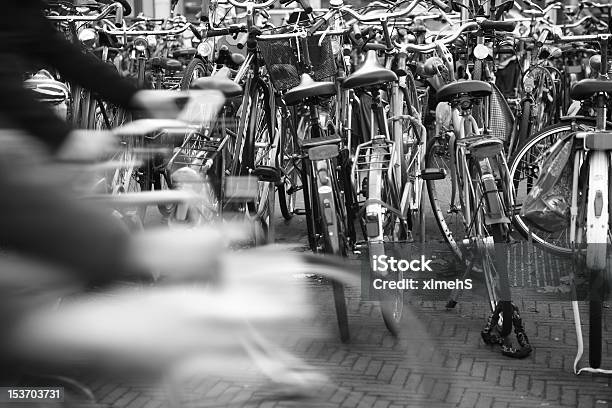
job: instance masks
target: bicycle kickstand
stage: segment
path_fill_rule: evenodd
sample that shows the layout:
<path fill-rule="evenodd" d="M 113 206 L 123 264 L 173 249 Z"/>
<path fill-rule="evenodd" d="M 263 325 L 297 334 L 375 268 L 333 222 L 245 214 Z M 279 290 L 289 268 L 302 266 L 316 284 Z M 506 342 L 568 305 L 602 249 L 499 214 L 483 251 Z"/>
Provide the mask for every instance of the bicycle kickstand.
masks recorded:
<path fill-rule="evenodd" d="M 449 299 L 446 305 L 446 309 L 453 309 L 457 305 L 459 297 L 463 289 L 454 288 L 451 292 Z M 470 258 L 468 262 L 464 273 L 461 279 L 464 281 L 468 278 L 473 268 L 474 262 L 473 258 Z"/>

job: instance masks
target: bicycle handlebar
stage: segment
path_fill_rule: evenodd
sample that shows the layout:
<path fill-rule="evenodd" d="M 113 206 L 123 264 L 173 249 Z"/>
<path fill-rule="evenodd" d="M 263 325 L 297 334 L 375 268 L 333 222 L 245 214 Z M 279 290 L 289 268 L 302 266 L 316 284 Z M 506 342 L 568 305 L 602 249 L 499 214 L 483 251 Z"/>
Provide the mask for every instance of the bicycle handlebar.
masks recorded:
<path fill-rule="evenodd" d="M 589 7 L 598 8 L 612 8 L 612 3 L 596 3 L 589 1 L 583 1 L 582 4 Z"/>
<path fill-rule="evenodd" d="M 500 21 L 484 20 L 479 23 L 481 28 L 487 30 L 492 30 L 510 32 L 514 31 L 515 27 L 516 27 L 516 23 L 512 21 Z"/>
<path fill-rule="evenodd" d="M 201 39 L 201 35 L 193 25 L 192 23 L 187 22 L 181 27 L 176 28 L 167 30 L 141 30 L 119 29 L 108 29 L 100 27 L 96 29 L 110 35 L 140 36 L 145 35 L 177 35 L 182 33 L 189 29 L 193 31 L 196 36 Z"/>
<path fill-rule="evenodd" d="M 238 26 L 222 28 L 215 28 L 204 31 L 204 37 L 213 37 L 229 35 L 245 32 L 247 32 L 247 29 L 245 25 Z"/>
<path fill-rule="evenodd" d="M 564 7 L 562 3 L 558 1 L 552 3 L 543 9 L 541 7 L 529 0 L 525 0 L 524 3 L 532 7 L 532 9 L 530 10 L 524 10 L 521 12 L 528 14 L 534 14 L 532 15 L 538 14 L 541 16 L 545 15 L 554 9 L 560 8 Z"/>
<path fill-rule="evenodd" d="M 387 13 L 377 13 L 373 15 L 363 15 L 357 12 L 352 9 L 345 6 L 341 7 L 339 11 L 345 12 L 349 14 L 359 22 L 377 21 L 384 21 L 390 19 L 402 17 L 407 15 L 415 9 L 424 0 L 415 0 L 411 3 L 410 3 L 406 9 L 395 12 Z"/>
<path fill-rule="evenodd" d="M 280 4 L 284 5 L 289 4 L 294 2 L 298 3 L 306 14 L 309 14 L 313 12 L 313 8 L 310 4 L 308 0 L 279 0 Z"/>
<path fill-rule="evenodd" d="M 300 38 L 304 38 L 310 35 L 314 36 L 333 35 L 342 35 L 347 34 L 350 30 L 345 29 L 341 30 L 334 30 L 318 31 L 313 33 L 309 33 L 305 31 L 300 31 L 288 33 L 278 34 L 261 34 L 256 37 L 257 40 L 268 40 L 279 39 Z"/>
<path fill-rule="evenodd" d="M 445 38 L 426 45 L 406 44 L 400 44 L 396 42 L 394 44 L 396 47 L 408 52 L 416 52 L 425 53 L 430 52 L 436 49 L 437 43 L 448 44 L 456 40 L 463 32 L 474 29 L 478 29 L 481 25 L 477 22 L 470 22 L 464 24 L 453 34 Z"/>
<path fill-rule="evenodd" d="M 579 42 L 600 41 L 604 41 L 612 39 L 612 34 L 607 33 L 605 34 L 582 35 L 564 36 L 556 36 L 556 40 L 560 42 Z"/>
<path fill-rule="evenodd" d="M 87 16 L 70 15 L 56 16 L 47 16 L 47 19 L 57 21 L 99 21 L 103 19 L 109 15 L 113 10 L 119 10 L 123 11 L 123 7 L 121 3 L 115 2 L 105 7 L 99 14 Z"/>
<path fill-rule="evenodd" d="M 267 0 L 266 2 L 262 3 L 256 3 L 252 1 L 246 1 L 242 2 L 235 0 L 229 0 L 229 1 L 234 7 L 249 9 L 247 8 L 259 9 L 266 8 L 273 4 L 275 0 Z"/>

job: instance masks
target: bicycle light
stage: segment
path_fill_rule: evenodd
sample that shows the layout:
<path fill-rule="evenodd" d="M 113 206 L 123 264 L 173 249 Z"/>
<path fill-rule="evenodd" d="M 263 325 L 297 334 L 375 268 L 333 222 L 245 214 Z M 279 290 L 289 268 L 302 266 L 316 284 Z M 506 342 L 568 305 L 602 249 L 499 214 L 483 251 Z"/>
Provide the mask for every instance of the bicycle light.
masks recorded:
<path fill-rule="evenodd" d="M 134 48 L 139 52 L 145 52 L 148 46 L 148 42 L 146 38 L 142 37 L 139 37 L 134 40 Z"/>
<path fill-rule="evenodd" d="M 156 47 L 157 45 L 157 40 L 156 36 L 152 35 L 148 35 L 146 38 L 148 46 L 151 47 Z"/>
<path fill-rule="evenodd" d="M 179 189 L 191 191 L 198 193 L 202 191 L 203 187 L 204 181 L 201 175 L 195 170 L 189 167 L 182 167 L 172 173 L 171 177 L 172 181 L 176 186 Z"/>
<path fill-rule="evenodd" d="M 198 45 L 197 50 L 198 55 L 199 55 L 204 58 L 208 58 L 212 56 L 214 40 L 211 38 L 212 39 L 207 39 L 203 41 Z"/>
<path fill-rule="evenodd" d="M 78 38 L 81 43 L 87 47 L 92 47 L 95 45 L 97 38 L 97 34 L 95 30 L 89 28 L 85 28 L 78 33 Z"/>
<path fill-rule="evenodd" d="M 490 51 L 488 47 L 482 44 L 478 44 L 474 49 L 474 55 L 476 59 L 482 60 L 486 59 L 490 54 Z"/>

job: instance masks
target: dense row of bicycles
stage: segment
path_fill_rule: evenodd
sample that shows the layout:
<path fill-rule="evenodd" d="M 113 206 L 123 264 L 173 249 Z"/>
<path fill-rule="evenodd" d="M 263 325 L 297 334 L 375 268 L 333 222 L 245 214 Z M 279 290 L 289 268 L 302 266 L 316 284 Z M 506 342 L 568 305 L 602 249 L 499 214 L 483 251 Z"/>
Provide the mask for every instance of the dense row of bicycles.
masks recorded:
<path fill-rule="evenodd" d="M 460 273 L 481 275 L 486 285 L 491 314 L 481 335 L 486 343 L 501 345 L 503 354 L 522 359 L 532 350 L 511 291 L 508 268 L 508 247 L 519 234 L 553 253 L 573 256 L 576 264 L 590 272 L 589 323 L 589 371 L 601 371 L 603 308 L 612 280 L 607 260 L 610 237 L 608 189 L 612 136 L 607 129 L 611 86 L 608 58 L 612 5 L 587 1 L 573 6 L 556 1 L 543 5 L 525 1 L 375 1 L 360 9 L 342 0 L 330 0 L 327 9 L 314 9 L 305 1 L 250 1 L 206 2 L 196 23 L 172 11 L 167 18 L 128 17 L 132 11 L 127 1 L 89 3 L 78 6 L 63 1 L 49 2 L 48 16 L 70 39 L 143 87 L 160 92 L 199 90 L 223 95 L 223 101 L 213 110 L 192 109 L 184 123 L 155 124 L 148 136 L 122 138 L 122 153 L 111 159 L 118 165 L 105 173 L 94 192 L 106 194 L 183 188 L 188 185 L 207 198 L 197 205 L 172 202 L 158 204 L 159 213 L 173 222 L 208 223 L 230 215 L 255 221 L 254 238 L 257 245 L 274 242 L 273 216 L 277 207 L 285 219 L 305 216 L 311 251 L 342 256 L 365 248 L 370 257 L 386 255 L 390 244 L 424 239 L 424 216 L 429 207 L 443 237 L 462 264 Z M 25 81 L 79 128 L 114 129 L 138 118 L 82 89 L 63 82 L 51 72 L 40 72 Z M 380 291 L 379 296 L 385 326 L 396 336 L 401 332 L 404 290 Z M 332 284 L 341 340 L 349 340 L 349 324 L 343 286 Z M 584 351 L 577 300 L 573 302 L 579 348 L 575 370 Z M 120 210 L 142 224 L 147 206 Z M 391 272 L 382 278 L 395 281 L 403 279 L 402 272 Z M 454 292 L 447 306 L 454 307 L 458 296 Z M 49 92 L 48 82 L 56 83 L 55 93 Z"/>

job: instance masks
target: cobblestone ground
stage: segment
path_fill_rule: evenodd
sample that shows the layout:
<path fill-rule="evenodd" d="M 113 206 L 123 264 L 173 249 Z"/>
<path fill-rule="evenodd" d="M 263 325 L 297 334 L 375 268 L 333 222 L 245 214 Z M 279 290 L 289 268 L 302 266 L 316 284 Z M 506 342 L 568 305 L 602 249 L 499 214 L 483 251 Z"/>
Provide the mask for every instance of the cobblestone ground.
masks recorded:
<path fill-rule="evenodd" d="M 573 363 L 576 350 L 576 339 L 571 304 L 561 299 L 553 289 L 562 279 L 563 262 L 545 259 L 545 255 L 519 242 L 513 249 L 515 260 L 520 260 L 513 272 L 514 298 L 521 311 L 534 350 L 531 356 L 523 360 L 515 360 L 502 356 L 498 348 L 485 345 L 479 336 L 489 309 L 481 298 L 475 295 L 464 297 L 453 311 L 446 310 L 444 299 L 433 300 L 415 295 L 406 299 L 404 331 L 400 339 L 394 339 L 385 329 L 377 302 L 361 301 L 359 288 L 347 288 L 350 319 L 351 341 L 346 345 L 338 340 L 330 284 L 315 278 L 301 278 L 312 294 L 312 303 L 317 312 L 315 321 L 297 322 L 277 339 L 285 348 L 326 373 L 331 380 L 317 389 L 310 398 L 290 399 L 288 391 L 270 383 L 251 366 L 240 367 L 243 378 L 224 379 L 212 377 L 196 378 L 175 387 L 181 406 L 190 407 L 428 407 L 612 407 L 612 377 L 584 374 L 580 376 L 573 375 Z M 96 379 L 88 382 L 100 405 L 125 408 L 154 408 L 168 405 L 168 396 L 159 384 L 119 384 L 106 380 Z M 305 226 L 303 220 L 297 217 L 288 226 L 279 220 L 277 227 L 278 242 L 305 242 Z M 606 310 L 604 353 L 612 357 L 612 311 Z M 327 337 L 312 339 L 312 332 L 328 332 Z M 612 358 L 607 358 L 604 363 L 612 368 Z M 583 321 L 583 330 L 587 336 L 588 324 Z M 359 267 L 358 260 L 351 260 L 355 267 Z"/>

